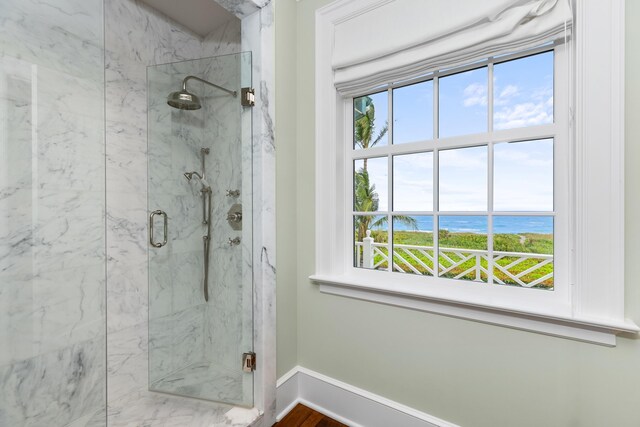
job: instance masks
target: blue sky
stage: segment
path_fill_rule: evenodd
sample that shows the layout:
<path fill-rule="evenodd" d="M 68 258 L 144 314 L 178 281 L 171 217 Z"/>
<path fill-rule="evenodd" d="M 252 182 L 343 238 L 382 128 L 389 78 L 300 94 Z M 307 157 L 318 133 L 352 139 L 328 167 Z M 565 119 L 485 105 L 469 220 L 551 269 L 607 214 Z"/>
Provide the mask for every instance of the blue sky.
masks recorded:
<path fill-rule="evenodd" d="M 433 139 L 433 81 L 427 81 L 417 84 L 398 88 L 393 91 L 394 115 L 393 129 L 394 137 L 394 144 L 398 144 L 423 140 Z"/>
<path fill-rule="evenodd" d="M 500 211 L 553 211 L 553 140 L 541 140 L 527 142 L 494 144 L 494 209 Z M 496 130 L 553 123 L 553 53 L 549 52 L 494 65 L 494 110 L 493 125 Z M 441 137 L 454 136 L 486 131 L 488 122 L 487 87 L 488 74 L 486 67 L 440 78 L 440 93 L 439 124 Z M 440 210 L 455 211 L 484 211 L 487 207 L 487 146 L 440 151 Z M 433 138 L 433 92 L 432 81 L 394 90 L 394 143 L 404 143 Z M 395 156 L 394 196 L 395 210 L 418 211 L 432 210 L 433 201 L 433 153 Z M 376 185 L 380 201 L 380 209 L 385 210 L 388 205 L 388 164 L 386 158 L 369 159 L 368 166 L 371 181 Z M 387 93 L 383 92 L 372 96 L 376 109 L 376 127 L 380 129 L 388 118 Z M 389 143 L 385 136 L 383 143 Z"/>

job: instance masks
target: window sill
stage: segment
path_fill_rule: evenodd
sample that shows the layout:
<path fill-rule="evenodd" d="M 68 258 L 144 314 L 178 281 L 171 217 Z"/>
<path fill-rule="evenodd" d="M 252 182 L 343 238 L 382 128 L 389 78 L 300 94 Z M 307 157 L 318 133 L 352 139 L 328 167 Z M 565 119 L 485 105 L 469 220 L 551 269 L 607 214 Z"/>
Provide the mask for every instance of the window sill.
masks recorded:
<path fill-rule="evenodd" d="M 565 338 L 608 346 L 616 346 L 616 335 L 623 332 L 638 333 L 640 329 L 633 321 L 625 319 L 589 318 L 582 318 L 566 316 L 557 316 L 533 311 L 508 309 L 501 307 L 448 299 L 432 295 L 409 293 L 397 293 L 381 285 L 366 282 L 361 278 L 347 276 L 311 275 L 310 280 L 319 284 L 320 291 L 324 293 L 380 303 L 459 318 Z"/>

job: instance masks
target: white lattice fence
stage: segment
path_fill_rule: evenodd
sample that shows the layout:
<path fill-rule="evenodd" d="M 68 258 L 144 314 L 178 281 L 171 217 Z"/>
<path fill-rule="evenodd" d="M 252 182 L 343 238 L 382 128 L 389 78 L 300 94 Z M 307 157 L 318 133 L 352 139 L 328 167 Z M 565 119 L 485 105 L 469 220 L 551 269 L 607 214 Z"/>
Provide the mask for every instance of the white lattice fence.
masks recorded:
<path fill-rule="evenodd" d="M 493 278 L 495 283 L 502 284 L 513 284 L 525 287 L 532 287 L 542 284 L 548 285 L 553 283 L 553 269 L 545 273 L 538 271 L 553 263 L 553 255 L 495 251 L 493 255 Z M 445 276 L 457 279 L 465 278 L 477 281 L 486 281 L 489 276 L 488 268 L 490 257 L 488 251 L 453 248 L 441 248 L 437 263 L 437 270 L 441 276 Z M 434 265 L 436 265 L 433 247 L 425 246 L 395 244 L 393 248 L 393 271 L 420 274 L 435 275 Z M 356 242 L 359 266 L 375 269 L 388 265 L 389 259 L 387 253 L 389 244 L 373 242 L 373 238 L 368 237 L 362 242 Z"/>

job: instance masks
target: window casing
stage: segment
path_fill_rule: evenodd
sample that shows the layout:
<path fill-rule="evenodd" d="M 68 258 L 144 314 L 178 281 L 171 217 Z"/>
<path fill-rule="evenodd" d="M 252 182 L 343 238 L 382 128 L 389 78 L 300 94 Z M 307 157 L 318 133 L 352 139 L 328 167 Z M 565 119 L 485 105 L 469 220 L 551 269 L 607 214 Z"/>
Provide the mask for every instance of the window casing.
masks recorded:
<path fill-rule="evenodd" d="M 559 153 L 557 143 L 553 158 L 558 165 L 566 155 L 566 166 L 559 177 L 554 177 L 555 200 L 566 203 L 566 209 L 555 205 L 555 284 L 553 292 L 461 282 L 409 274 L 374 271 L 353 267 L 353 233 L 351 179 L 353 154 L 343 141 L 351 141 L 350 123 L 353 119 L 351 99 L 343 97 L 336 89 L 331 66 L 335 28 L 353 17 L 369 13 L 370 3 L 364 0 L 336 1 L 316 14 L 316 232 L 316 270 L 309 278 L 319 286 L 321 292 L 409 308 L 607 345 L 615 345 L 615 335 L 622 331 L 635 333 L 640 330 L 634 322 L 624 318 L 624 278 L 623 274 L 624 232 L 623 148 L 624 138 L 624 1 L 600 2 L 575 1 L 574 30 L 571 40 L 557 56 L 565 55 L 566 60 L 555 60 L 557 77 L 565 67 L 566 84 L 555 80 L 556 113 L 573 98 L 571 115 L 567 114 L 563 127 L 567 136 L 566 153 Z M 526 128 L 500 130 L 503 139 L 523 141 L 532 137 Z M 476 135 L 449 138 L 441 144 L 452 148 L 461 143 L 472 143 Z M 371 148 L 384 155 L 409 151 L 411 144 L 390 147 L 387 154 L 378 147 Z M 566 180 L 567 194 L 561 195 L 558 179 Z M 557 114 L 554 126 L 560 127 L 560 118 Z M 487 142 L 477 138 L 477 146 Z M 414 152 L 424 151 L 420 146 Z"/>
<path fill-rule="evenodd" d="M 375 92 L 378 100 L 382 92 L 390 102 L 386 105 L 389 128 L 384 143 L 365 149 L 352 146 L 354 135 L 352 112 L 354 101 L 361 97 L 343 99 L 343 108 L 346 113 L 343 141 L 345 162 L 344 179 L 346 200 L 344 204 L 343 227 L 347 232 L 344 240 L 345 270 L 349 276 L 371 280 L 371 273 L 383 276 L 388 290 L 394 292 L 400 283 L 419 293 L 431 289 L 440 294 L 457 298 L 462 295 L 475 301 L 498 302 L 504 306 L 533 308 L 543 305 L 548 309 L 563 311 L 569 306 L 569 255 L 571 236 L 568 222 L 569 204 L 569 156 L 568 93 L 563 88 L 569 87 L 568 79 L 566 45 L 560 44 L 552 47 L 547 46 L 521 53 L 475 62 L 469 65 L 435 73 L 412 81 L 389 85 Z M 406 259 L 405 271 L 421 266 L 415 257 L 395 249 L 393 234 L 394 219 L 400 216 L 433 217 L 433 249 L 425 255 L 433 259 L 439 245 L 439 224 L 447 220 L 464 217 L 477 217 L 486 219 L 487 250 L 471 250 L 455 253 L 477 259 L 477 268 L 467 274 L 468 281 L 461 281 L 438 274 L 402 274 L 398 272 L 402 258 Z M 492 236 L 494 221 L 514 216 L 553 218 L 554 239 L 552 292 L 538 292 L 514 286 L 486 286 L 496 283 Z M 546 53 L 553 54 L 554 119 L 551 123 L 534 126 L 524 126 L 507 129 L 494 129 L 493 100 L 494 65 Z M 542 140 L 553 140 L 553 210 L 503 211 L 493 209 L 494 147 L 498 144 L 525 142 Z M 487 88 L 487 113 L 484 118 L 487 131 L 439 138 L 439 88 L 441 79 L 460 74 L 471 70 L 486 70 Z M 439 210 L 439 164 L 444 154 L 465 149 L 484 149 L 487 160 L 485 178 L 484 209 Z M 429 81 L 433 82 L 433 138 L 394 144 L 393 113 L 394 90 Z M 395 162 L 401 156 L 414 155 L 420 153 L 431 154 L 433 175 L 432 209 L 406 211 L 393 207 Z M 373 162 L 387 162 L 388 197 L 381 210 L 360 212 L 356 210 L 353 177 L 364 159 Z M 376 245 L 378 251 L 377 264 L 386 255 L 385 270 L 375 269 L 368 271 L 361 267 L 362 250 L 354 246 L 352 234 L 347 231 L 354 229 L 353 223 L 366 216 L 383 219 L 389 234 L 384 246 Z M 456 256 L 450 251 L 444 251 L 444 245 L 438 256 L 439 262 L 432 262 L 428 267 L 446 273 L 439 264 Z M 394 254 L 395 267 L 388 259 L 389 253 Z"/>

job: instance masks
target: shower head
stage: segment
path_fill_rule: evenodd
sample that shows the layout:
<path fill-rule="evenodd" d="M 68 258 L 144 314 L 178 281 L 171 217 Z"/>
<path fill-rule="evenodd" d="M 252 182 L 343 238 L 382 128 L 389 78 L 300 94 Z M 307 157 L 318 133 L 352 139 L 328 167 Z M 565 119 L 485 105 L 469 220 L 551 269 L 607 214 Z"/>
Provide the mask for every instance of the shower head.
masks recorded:
<path fill-rule="evenodd" d="M 189 181 L 191 181 L 192 180 L 194 175 L 199 179 L 200 179 L 201 181 L 202 177 L 199 173 L 194 171 L 195 172 L 188 172 L 184 173 L 185 178 Z"/>
<path fill-rule="evenodd" d="M 168 96 L 167 103 L 172 107 L 183 110 L 197 110 L 201 108 L 201 104 L 199 99 L 196 95 L 189 92 L 185 89 L 181 90 L 182 91 L 173 92 Z"/>
<path fill-rule="evenodd" d="M 197 172 L 193 171 L 195 172 L 190 172 L 184 173 L 185 178 L 190 182 L 191 182 L 194 176 L 199 180 L 204 188 L 206 188 L 210 187 L 208 182 L 206 181 L 204 177 Z"/>
<path fill-rule="evenodd" d="M 199 110 L 202 106 L 200 100 L 195 94 L 189 92 L 186 85 L 188 80 L 193 79 L 228 93 L 235 97 L 237 96 L 237 92 L 229 90 L 202 79 L 195 76 L 188 76 L 184 78 L 182 85 L 182 90 L 170 93 L 167 99 L 167 103 L 172 107 L 183 110 Z"/>

